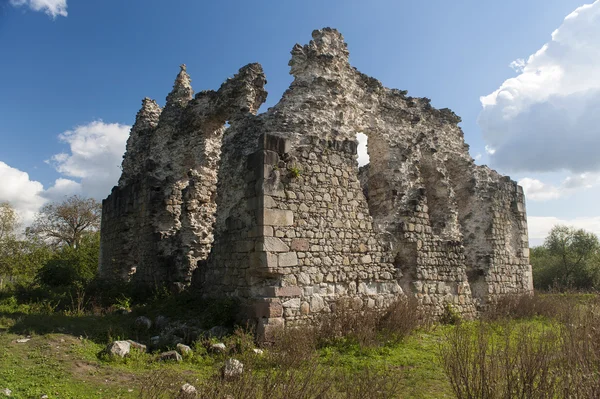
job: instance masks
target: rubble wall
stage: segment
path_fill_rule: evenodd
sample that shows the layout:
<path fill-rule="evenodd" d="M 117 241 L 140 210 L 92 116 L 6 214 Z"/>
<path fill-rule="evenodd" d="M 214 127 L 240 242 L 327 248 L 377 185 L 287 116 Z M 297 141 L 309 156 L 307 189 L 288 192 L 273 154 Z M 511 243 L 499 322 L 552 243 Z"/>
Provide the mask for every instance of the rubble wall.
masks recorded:
<path fill-rule="evenodd" d="M 332 310 L 335 301 L 345 297 L 358 309 L 382 308 L 399 295 L 414 295 L 431 313 L 441 315 L 450 307 L 469 318 L 503 294 L 533 292 L 528 254 L 525 203 L 522 189 L 513 181 L 484 166 L 474 165 L 459 125 L 461 119 L 448 109 L 434 109 L 427 98 L 412 98 L 403 91 L 385 88 L 380 82 L 359 72 L 349 64 L 347 45 L 338 31 L 327 28 L 313 32 L 313 40 L 305 46 L 295 45 L 289 63 L 294 80 L 279 102 L 263 114 L 255 113 L 266 97 L 264 76 L 257 63 L 243 68 L 216 92 L 201 92 L 192 100 L 188 76 L 180 74 L 157 123 L 137 123 L 132 130 L 120 185 L 107 200 L 103 217 L 102 268 L 110 269 L 110 256 L 126 259 L 119 270 L 129 271 L 145 251 L 167 261 L 155 266 L 145 264 L 135 274 L 152 276 L 163 281 L 189 283 L 193 271 L 193 287 L 206 296 L 226 296 L 242 299 L 244 317 L 255 320 L 265 335 L 272 327 L 303 322 Z M 358 170 L 356 134 L 366 134 L 371 164 Z M 144 103 L 139 119 L 156 121 L 157 109 Z M 155 242 L 155 249 L 149 250 L 130 241 L 141 234 L 140 243 Z M 152 167 L 138 167 L 142 159 Z"/>

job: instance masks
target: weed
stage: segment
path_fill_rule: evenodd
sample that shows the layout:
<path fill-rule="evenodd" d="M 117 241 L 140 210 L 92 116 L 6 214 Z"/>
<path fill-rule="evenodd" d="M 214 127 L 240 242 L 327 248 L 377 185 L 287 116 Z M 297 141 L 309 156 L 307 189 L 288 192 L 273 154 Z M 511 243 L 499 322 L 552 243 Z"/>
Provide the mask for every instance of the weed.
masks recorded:
<path fill-rule="evenodd" d="M 297 178 L 301 175 L 301 171 L 300 168 L 294 165 L 292 166 L 288 166 L 289 177 L 292 178 Z"/>

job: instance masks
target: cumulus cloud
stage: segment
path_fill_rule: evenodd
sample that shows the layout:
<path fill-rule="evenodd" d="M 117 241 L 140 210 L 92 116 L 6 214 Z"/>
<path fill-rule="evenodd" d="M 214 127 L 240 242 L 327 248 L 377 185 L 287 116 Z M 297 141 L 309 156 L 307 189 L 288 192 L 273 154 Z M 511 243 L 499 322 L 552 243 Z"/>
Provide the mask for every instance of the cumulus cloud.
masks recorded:
<path fill-rule="evenodd" d="M 131 126 L 116 123 L 108 124 L 101 121 L 95 121 L 86 125 L 78 126 L 59 135 L 59 140 L 69 145 L 69 152 L 60 153 L 53 156 L 48 162 L 54 166 L 58 172 L 72 179 L 60 179 L 61 191 L 68 190 L 74 192 L 80 192 L 87 196 L 101 200 L 109 194 L 113 186 L 117 184 L 121 173 L 120 166 Z"/>
<path fill-rule="evenodd" d="M 600 146 L 600 58 L 600 0 L 578 8 L 565 18 L 561 26 L 552 33 L 551 40 L 526 60 L 517 60 L 510 65 L 520 74 L 507 80 L 494 92 L 480 99 L 483 107 L 478 120 L 487 144 L 486 149 L 494 166 L 510 171 L 533 172 L 568 171 L 578 174 L 600 170 L 600 158 L 597 153 Z"/>
<path fill-rule="evenodd" d="M 525 178 L 520 180 L 519 180 L 518 184 L 523 187 L 527 200 L 538 201 L 544 201 L 554 199 L 561 197 L 564 193 L 560 188 L 550 184 L 546 184 L 539 180 L 530 178 Z"/>
<path fill-rule="evenodd" d="M 581 189 L 588 189 L 600 183 L 600 174 L 596 173 L 584 173 L 569 176 L 562 181 L 559 185 L 549 184 L 543 182 L 537 179 L 527 177 L 518 181 L 518 184 L 522 186 L 525 192 L 527 200 L 538 201 L 545 201 L 555 199 L 573 194 Z"/>
<path fill-rule="evenodd" d="M 600 237 L 600 217 L 575 218 L 571 219 L 566 219 L 554 217 L 543 217 L 529 216 L 528 221 L 529 239 L 531 245 L 540 245 L 547 236 L 552 227 L 561 224 L 583 229 L 594 233 Z"/>
<path fill-rule="evenodd" d="M 69 196 L 77 194 L 101 200 L 109 194 L 113 186 L 117 184 L 121 172 L 120 166 L 126 143 L 129 134 L 130 126 L 118 124 L 108 124 L 101 121 L 95 121 L 85 125 L 76 127 L 59 135 L 59 140 L 69 145 L 69 150 L 55 155 L 48 161 L 62 176 L 54 181 L 53 185 L 45 189 L 41 182 L 31 180 L 27 173 L 12 167 L 0 161 L 0 174 L 2 181 L 0 188 L 0 202 L 7 201 L 18 211 L 23 225 L 28 226 L 32 222 L 36 212 L 48 201 L 60 201 Z"/>
<path fill-rule="evenodd" d="M 73 195 L 82 194 L 82 189 L 81 184 L 75 181 L 68 179 L 60 178 L 55 181 L 53 186 L 43 192 L 42 195 L 44 198 L 50 201 L 60 201 L 65 199 L 65 198 Z"/>
<path fill-rule="evenodd" d="M 81 188 L 78 182 L 62 178 L 57 179 L 51 187 L 45 189 L 42 183 L 34 180 L 31 180 L 29 174 L 0 161 L 0 176 L 2 176 L 2 183 L 0 186 L 0 202 L 8 202 L 18 213 L 22 227 L 26 227 L 30 225 L 39 209 L 48 201 L 59 201 L 68 196 L 81 193 Z"/>
<path fill-rule="evenodd" d="M 519 59 L 512 61 L 509 65 L 512 69 L 519 73 L 523 72 L 526 62 L 524 59 L 519 58 Z"/>
<path fill-rule="evenodd" d="M 14 6 L 25 6 L 35 11 L 43 11 L 54 19 L 59 16 L 67 17 L 67 0 L 9 0 L 10 4 Z"/>
<path fill-rule="evenodd" d="M 10 166 L 5 163 L 0 161 L 0 176 L 2 176 L 2 184 L 0 184 L 0 202 L 9 202 L 18 212 L 23 225 L 27 225 L 31 223 L 37 210 L 43 205 L 46 200 L 43 196 L 43 185 L 37 181 L 31 180 L 28 174 Z"/>

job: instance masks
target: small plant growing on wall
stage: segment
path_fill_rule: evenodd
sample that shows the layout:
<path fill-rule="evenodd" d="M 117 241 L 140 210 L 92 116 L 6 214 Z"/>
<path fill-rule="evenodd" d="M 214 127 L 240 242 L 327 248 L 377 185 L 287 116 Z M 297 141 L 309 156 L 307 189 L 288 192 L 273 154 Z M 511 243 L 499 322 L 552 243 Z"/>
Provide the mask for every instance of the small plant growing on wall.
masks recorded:
<path fill-rule="evenodd" d="M 297 178 L 301 175 L 301 171 L 297 166 L 293 165 L 293 166 L 288 167 L 289 176 L 292 178 Z"/>

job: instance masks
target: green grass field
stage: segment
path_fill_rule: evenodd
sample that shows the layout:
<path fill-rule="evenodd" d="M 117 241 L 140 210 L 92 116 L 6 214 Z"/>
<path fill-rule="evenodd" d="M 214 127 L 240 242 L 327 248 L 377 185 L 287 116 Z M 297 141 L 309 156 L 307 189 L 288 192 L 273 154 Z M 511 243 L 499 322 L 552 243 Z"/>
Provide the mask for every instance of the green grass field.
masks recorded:
<path fill-rule="evenodd" d="M 342 339 L 307 353 L 288 353 L 283 361 L 272 354 L 282 352 L 281 348 L 265 348 L 265 355 L 258 355 L 251 351 L 251 337 L 245 335 L 222 338 L 229 348 L 237 347 L 238 351 L 225 354 L 209 354 L 201 343 L 193 345 L 195 352 L 179 363 L 156 362 L 157 353 L 136 353 L 123 359 L 112 359 L 101 353 L 108 343 L 120 339 L 131 339 L 146 343 L 153 332 L 142 334 L 133 329 L 135 319 L 139 313 L 135 311 L 127 315 L 69 315 L 51 312 L 44 304 L 33 305 L 19 304 L 11 297 L 0 300 L 0 389 L 11 389 L 13 398 L 39 398 L 44 394 L 51 398 L 173 398 L 181 385 L 186 382 L 200 388 L 205 384 L 220 384 L 218 376 L 225 361 L 231 357 L 239 359 L 246 365 L 245 374 L 265 380 L 282 377 L 281 368 L 289 375 L 297 367 L 299 371 L 293 383 L 301 384 L 302 375 L 327 383 L 334 384 L 337 395 L 325 397 L 380 398 L 455 398 L 454 394 L 440 358 L 440 347 L 457 326 L 436 324 L 417 330 L 398 342 L 379 342 L 373 345 L 361 345 L 354 340 Z M 557 323 L 545 317 L 537 316 L 503 321 L 515 327 L 536 331 L 555 330 Z M 161 393 L 141 393 L 142 389 L 163 380 L 166 386 Z M 150 315 L 172 311 L 163 303 L 158 310 L 148 306 L 139 310 Z M 381 384 L 380 394 L 356 392 L 368 390 L 374 384 Z M 257 385 L 257 379 L 240 384 L 242 391 Z M 338 387 L 357 385 L 356 391 L 351 395 Z M 183 318 L 193 317 L 193 310 L 188 309 Z M 495 322 L 485 322 L 489 326 L 500 331 Z M 31 340 L 21 343 L 16 340 L 27 337 Z M 289 398 L 317 397 L 300 395 Z M 578 298 L 570 303 L 577 303 L 583 300 Z M 253 397 L 238 393 L 238 397 Z M 465 323 L 476 327 L 477 322 Z M 295 363 L 297 356 L 304 358 Z"/>

